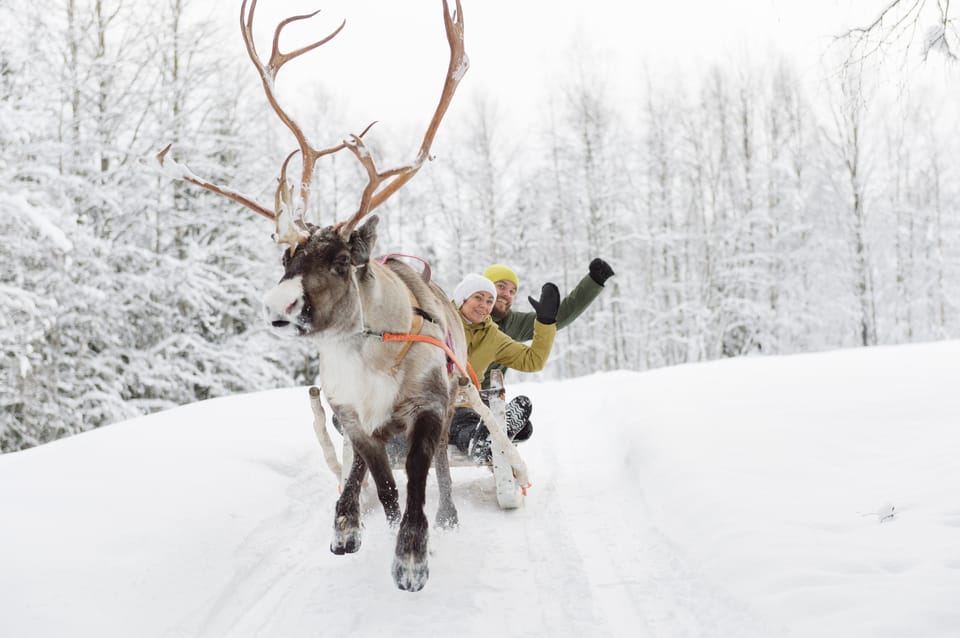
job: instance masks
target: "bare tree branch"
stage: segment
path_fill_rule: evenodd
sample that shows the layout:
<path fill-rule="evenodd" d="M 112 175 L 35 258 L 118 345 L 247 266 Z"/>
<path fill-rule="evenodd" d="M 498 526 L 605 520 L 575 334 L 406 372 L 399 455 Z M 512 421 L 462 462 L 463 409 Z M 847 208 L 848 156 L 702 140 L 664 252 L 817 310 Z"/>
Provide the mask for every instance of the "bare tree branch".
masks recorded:
<path fill-rule="evenodd" d="M 854 27 L 839 35 L 836 40 L 849 44 L 845 65 L 855 65 L 874 55 L 887 56 L 893 47 L 902 46 L 904 57 L 919 41 L 922 59 L 926 60 L 931 51 L 936 51 L 954 61 L 959 59 L 960 41 L 956 19 L 952 16 L 951 0 L 888 0 L 875 18 L 861 26 Z"/>

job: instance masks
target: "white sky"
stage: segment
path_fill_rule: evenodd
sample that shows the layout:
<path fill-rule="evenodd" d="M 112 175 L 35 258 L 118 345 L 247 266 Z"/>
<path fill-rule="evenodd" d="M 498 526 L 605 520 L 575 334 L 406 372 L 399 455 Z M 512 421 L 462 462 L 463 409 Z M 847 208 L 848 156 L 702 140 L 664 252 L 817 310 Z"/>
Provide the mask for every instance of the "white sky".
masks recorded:
<path fill-rule="evenodd" d="M 541 114 L 530 111 L 542 102 L 550 87 L 570 76 L 579 59 L 586 55 L 597 60 L 593 65 L 609 78 L 608 88 L 614 98 L 626 98 L 642 84 L 638 76 L 645 67 L 661 73 L 696 73 L 708 64 L 739 65 L 747 59 L 762 60 L 782 51 L 803 69 L 812 69 L 830 38 L 848 24 L 852 5 L 858 20 L 873 18 L 873 3 L 844 0 L 686 0 L 682 2 L 602 0 L 574 2 L 567 0 L 467 0 L 463 3 L 466 27 L 466 44 L 472 65 L 454 101 L 453 110 L 466 108 L 477 91 L 495 95 L 503 113 L 526 127 Z M 392 130 L 423 126 L 435 107 L 446 65 L 447 51 L 442 28 L 440 1 L 386 2 L 379 0 L 297 0 L 275 4 L 262 0 L 258 15 L 259 50 L 266 57 L 279 5 L 286 14 L 323 10 L 304 27 L 290 28 L 285 50 L 331 31 L 344 17 L 348 27 L 333 41 L 285 69 L 280 81 L 282 95 L 307 96 L 320 84 L 346 106 L 357 131 L 371 121 L 379 119 L 378 134 L 390 137 Z M 219 13 L 236 35 L 233 43 L 241 53 L 235 27 L 237 7 L 225 12 L 218 4 Z"/>
<path fill-rule="evenodd" d="M 454 494 L 461 522 L 458 531 L 430 533 L 430 580 L 420 594 L 397 591 L 389 574 L 394 538 L 378 506 L 366 514 L 363 545 L 357 554 L 336 557 L 328 551 L 338 482 L 325 465 L 314 432 L 305 388 L 286 389 L 203 402 L 108 427 L 26 451 L 0 456 L 0 636 L 95 636 L 99 638 L 211 638 L 383 636 L 684 638 L 725 637 L 954 638 L 960 625 L 960 497 L 958 364 L 960 341 L 789 356 L 743 358 L 643 372 L 612 372 L 552 383 L 519 383 L 515 372 L 508 392 L 533 398 L 534 437 L 519 447 L 534 483 L 522 508 L 505 512 L 496 507 L 492 475 L 484 468 L 453 468 Z M 436 484 L 430 478 L 427 508 L 431 521 L 436 510 Z"/>

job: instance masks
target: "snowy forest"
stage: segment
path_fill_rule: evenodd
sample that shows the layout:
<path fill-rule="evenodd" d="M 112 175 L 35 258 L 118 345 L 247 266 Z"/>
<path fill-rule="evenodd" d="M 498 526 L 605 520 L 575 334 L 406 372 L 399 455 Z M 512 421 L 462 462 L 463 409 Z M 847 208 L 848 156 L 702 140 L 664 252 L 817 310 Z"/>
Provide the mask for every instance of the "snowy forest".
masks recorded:
<path fill-rule="evenodd" d="M 463 274 L 499 261 L 512 265 L 522 279 L 518 307 L 547 280 L 568 291 L 585 275 L 592 257 L 606 258 L 617 272 L 597 302 L 573 325 L 560 332 L 544 378 L 565 378 L 603 370 L 643 370 L 726 357 L 779 354 L 960 338 L 959 114 L 943 78 L 956 71 L 933 60 L 915 74 L 836 51 L 827 51 L 819 79 L 778 57 L 705 67 L 693 82 L 662 68 L 615 79 L 637 86 L 642 100 L 614 100 L 601 60 L 587 57 L 528 114 L 523 136 L 509 135 L 500 124 L 509 97 L 492 94 L 459 101 L 443 123 L 442 160 L 433 162 L 382 210 L 378 251 L 421 255 L 448 292 Z M 233 2 L 222 17 L 196 9 L 197 0 L 4 0 L 0 12 L 0 369 L 0 451 L 14 451 L 146 413 L 223 395 L 313 383 L 309 344 L 277 340 L 263 323 L 260 296 L 280 275 L 280 248 L 270 239 L 271 225 L 233 202 L 162 175 L 154 155 L 168 143 L 194 172 L 272 203 L 278 168 L 295 144 L 267 104 L 249 60 L 219 43 L 237 40 Z M 350 216 L 363 179 L 358 163 L 334 156 L 315 175 L 312 220 L 325 225 Z M 308 126 L 343 132 L 365 124 L 344 119 L 334 91 L 314 94 Z"/>

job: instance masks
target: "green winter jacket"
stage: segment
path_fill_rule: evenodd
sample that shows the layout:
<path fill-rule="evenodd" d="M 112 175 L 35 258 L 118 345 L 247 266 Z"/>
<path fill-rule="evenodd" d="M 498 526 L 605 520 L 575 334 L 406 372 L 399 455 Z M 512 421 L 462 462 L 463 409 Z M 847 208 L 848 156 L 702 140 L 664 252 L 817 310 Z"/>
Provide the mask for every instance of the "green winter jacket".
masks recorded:
<path fill-rule="evenodd" d="M 494 363 L 527 372 L 534 372 L 543 369 L 549 356 L 556 333 L 556 324 L 546 325 L 535 321 L 532 331 L 533 341 L 529 346 L 514 340 L 502 332 L 489 316 L 481 323 L 469 323 L 458 312 L 464 327 L 467 343 L 468 360 L 474 371 L 480 374 Z"/>
<path fill-rule="evenodd" d="M 587 274 L 577 285 L 560 303 L 556 325 L 556 329 L 561 329 L 573 322 L 596 298 L 605 287 L 597 283 Z M 519 312 L 511 310 L 502 318 L 493 320 L 503 333 L 514 340 L 522 342 L 530 340 L 534 336 L 535 312 Z M 485 389 L 489 384 L 489 370 L 496 368 L 503 370 L 508 367 L 495 362 L 487 368 L 482 370 L 474 365 L 474 369 L 478 375 L 483 375 L 482 385 Z"/>

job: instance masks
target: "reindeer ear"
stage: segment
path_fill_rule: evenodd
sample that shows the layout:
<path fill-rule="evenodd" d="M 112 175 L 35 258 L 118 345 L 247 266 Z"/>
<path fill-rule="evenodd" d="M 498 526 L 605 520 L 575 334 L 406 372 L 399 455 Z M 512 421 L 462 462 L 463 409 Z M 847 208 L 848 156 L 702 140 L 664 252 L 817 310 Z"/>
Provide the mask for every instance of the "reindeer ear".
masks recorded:
<path fill-rule="evenodd" d="M 378 215 L 372 215 L 367 220 L 360 228 L 352 232 L 349 243 L 352 264 L 359 266 L 365 264 L 369 259 L 374 249 L 377 237 L 376 230 L 379 219 Z"/>

